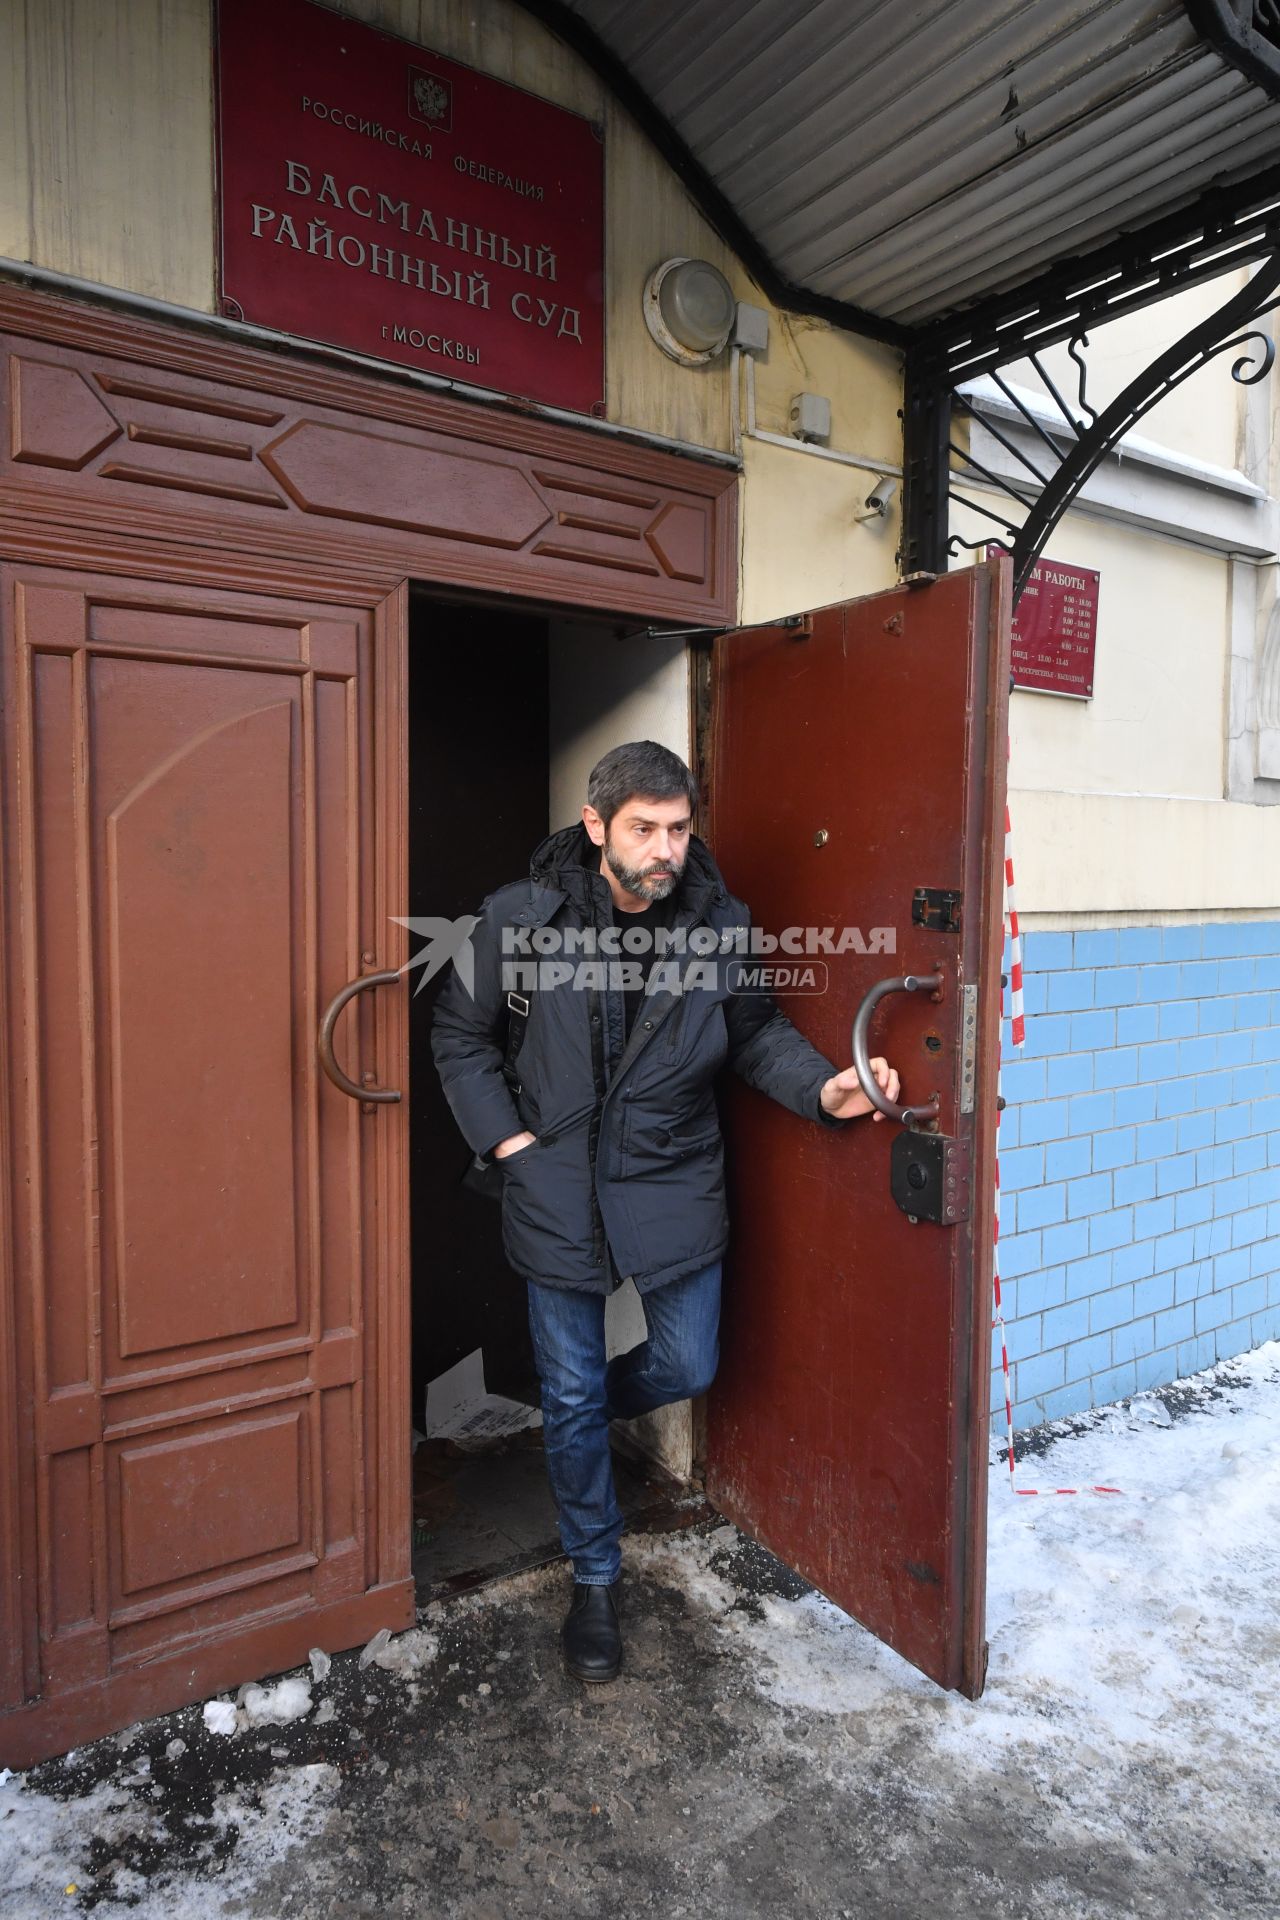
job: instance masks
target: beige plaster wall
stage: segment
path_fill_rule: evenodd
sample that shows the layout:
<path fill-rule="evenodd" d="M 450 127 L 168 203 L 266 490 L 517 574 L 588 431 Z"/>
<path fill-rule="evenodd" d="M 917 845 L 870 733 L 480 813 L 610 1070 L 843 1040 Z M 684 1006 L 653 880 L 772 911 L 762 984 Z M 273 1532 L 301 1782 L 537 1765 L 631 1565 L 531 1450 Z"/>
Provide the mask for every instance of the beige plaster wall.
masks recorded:
<path fill-rule="evenodd" d="M 763 442 L 747 441 L 744 447 L 744 478 L 742 496 L 740 617 L 745 625 L 887 589 L 895 583 L 900 493 L 888 517 L 858 523 L 855 518 L 874 480 L 872 473 L 829 463 Z"/>
<path fill-rule="evenodd" d="M 1280 910 L 1280 809 L 1214 800 L 1038 790 L 1018 786 L 1016 770 L 1010 800 L 1019 909 L 1031 924 L 1047 927 L 1081 924 L 1131 924 L 1191 918 L 1276 917 Z"/>
<path fill-rule="evenodd" d="M 182 305 L 213 309 L 213 168 L 211 26 L 208 0 L 0 0 L 0 253 Z"/>

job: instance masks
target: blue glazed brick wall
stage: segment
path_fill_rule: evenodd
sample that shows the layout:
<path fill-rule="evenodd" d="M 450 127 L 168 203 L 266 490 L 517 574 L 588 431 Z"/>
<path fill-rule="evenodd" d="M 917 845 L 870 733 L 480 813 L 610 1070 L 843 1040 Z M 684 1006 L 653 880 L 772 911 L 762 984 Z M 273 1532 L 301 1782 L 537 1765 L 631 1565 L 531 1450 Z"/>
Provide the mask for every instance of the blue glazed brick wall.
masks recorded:
<path fill-rule="evenodd" d="M 1000 1264 L 1017 1426 L 1076 1412 L 1185 1375 L 1280 1335 L 1280 920 L 1028 933 L 1023 940 L 1026 1045 L 1014 1052 L 1008 1018 L 1002 1032 Z M 1004 1407 L 997 1334 L 994 1347 L 993 1408 Z"/>

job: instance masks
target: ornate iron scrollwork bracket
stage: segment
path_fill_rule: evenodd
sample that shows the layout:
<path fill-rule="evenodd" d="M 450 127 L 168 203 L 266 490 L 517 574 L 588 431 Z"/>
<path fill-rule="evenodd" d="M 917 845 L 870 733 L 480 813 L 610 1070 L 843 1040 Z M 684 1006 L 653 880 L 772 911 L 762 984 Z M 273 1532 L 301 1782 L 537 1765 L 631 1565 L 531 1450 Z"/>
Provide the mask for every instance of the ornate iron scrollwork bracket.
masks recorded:
<path fill-rule="evenodd" d="M 1271 256 L 1247 284 L 1153 361 L 1099 412 L 1087 400 L 1087 331 L 1072 334 L 1067 350 L 1077 369 L 1075 404 L 1066 399 L 1036 350 L 1024 350 L 1019 359 L 1034 370 L 1053 408 L 1034 411 L 1021 391 L 990 367 L 985 371 L 1037 442 L 1035 459 L 1022 449 L 965 392 L 957 391 L 953 400 L 1009 453 L 1028 478 L 998 473 L 949 440 L 949 451 L 967 471 L 1023 510 L 1020 523 L 949 486 L 950 500 L 998 524 L 1001 537 L 975 542 L 953 533 L 948 539 L 947 552 L 1001 545 L 1013 555 L 1015 604 L 1056 526 L 1097 467 L 1146 413 L 1212 360 L 1235 349 L 1244 349 L 1231 368 L 1233 379 L 1251 385 L 1265 377 L 1275 361 L 1275 343 L 1259 323 L 1280 304 L 1280 255 Z"/>
<path fill-rule="evenodd" d="M 1280 277 L 1280 167 L 1272 167 L 1234 186 L 1209 189 L 1194 206 L 1047 269 L 1030 283 L 1006 290 L 925 328 L 907 347 L 905 368 L 903 530 L 900 564 L 904 575 L 938 574 L 961 547 L 984 548 L 992 542 L 953 536 L 949 513 L 955 498 L 994 526 L 993 538 L 1015 555 L 1019 590 L 1063 513 L 1102 460 L 1157 402 L 1215 357 L 1237 346 L 1253 348 L 1236 363 L 1235 377 L 1246 384 L 1262 379 L 1270 368 L 1273 350 L 1259 323 L 1276 304 Z M 1087 399 L 1088 347 L 1095 330 L 1187 288 L 1209 284 L 1232 269 L 1260 263 L 1251 281 L 1140 374 L 1116 400 L 1099 411 Z M 956 447 L 952 426 L 957 413 L 972 415 L 1008 458 Z M 1051 371 L 1042 356 L 1063 343 L 1074 365 Z M 966 477 L 984 500 L 954 494 Z M 1042 391 L 1023 384 L 1028 370 Z"/>

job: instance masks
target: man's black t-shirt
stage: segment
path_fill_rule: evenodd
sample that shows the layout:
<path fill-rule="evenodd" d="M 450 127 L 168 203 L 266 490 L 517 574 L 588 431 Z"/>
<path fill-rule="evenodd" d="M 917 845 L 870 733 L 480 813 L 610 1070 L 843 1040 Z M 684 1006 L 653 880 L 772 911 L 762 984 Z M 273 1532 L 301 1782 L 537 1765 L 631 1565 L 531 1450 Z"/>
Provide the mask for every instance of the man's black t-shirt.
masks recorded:
<path fill-rule="evenodd" d="M 614 923 L 624 934 L 616 963 L 626 969 L 621 977 L 627 978 L 631 969 L 638 969 L 636 987 L 623 989 L 625 1009 L 625 1031 L 629 1036 L 653 966 L 669 956 L 663 951 L 662 933 L 672 925 L 678 902 L 679 885 L 668 896 L 637 912 L 620 911 L 615 902 L 612 911 Z M 636 940 L 637 951 L 631 950 L 624 936 L 633 928 L 642 929 L 645 935 L 644 946 Z"/>

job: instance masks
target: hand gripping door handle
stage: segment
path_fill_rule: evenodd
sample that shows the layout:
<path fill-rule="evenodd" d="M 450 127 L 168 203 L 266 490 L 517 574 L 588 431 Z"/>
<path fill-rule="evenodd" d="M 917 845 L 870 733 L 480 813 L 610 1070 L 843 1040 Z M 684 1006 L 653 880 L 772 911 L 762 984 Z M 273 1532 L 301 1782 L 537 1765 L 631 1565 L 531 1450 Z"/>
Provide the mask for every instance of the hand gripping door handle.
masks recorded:
<path fill-rule="evenodd" d="M 868 1046 L 868 1031 L 873 1013 L 881 1000 L 893 993 L 925 990 L 937 995 L 943 986 L 943 974 L 934 973 L 926 975 L 912 974 L 884 979 L 873 985 L 862 1000 L 853 1024 L 851 1047 L 853 1064 L 862 1089 L 875 1108 L 890 1118 L 911 1127 L 921 1120 L 936 1119 L 939 1111 L 939 1097 L 935 1092 L 927 1104 L 913 1106 L 896 1104 L 884 1095 L 871 1069 Z"/>
<path fill-rule="evenodd" d="M 334 1054 L 334 1034 L 338 1020 L 349 1002 L 363 992 L 399 981 L 402 977 L 398 971 L 383 971 L 358 978 L 347 983 L 330 1002 L 321 1020 L 317 1042 L 317 1053 L 320 1064 L 328 1078 L 341 1092 L 358 1101 L 376 1103 L 395 1103 L 401 1100 L 401 1091 L 393 1089 L 381 1089 L 359 1085 L 348 1076 L 339 1065 Z"/>

